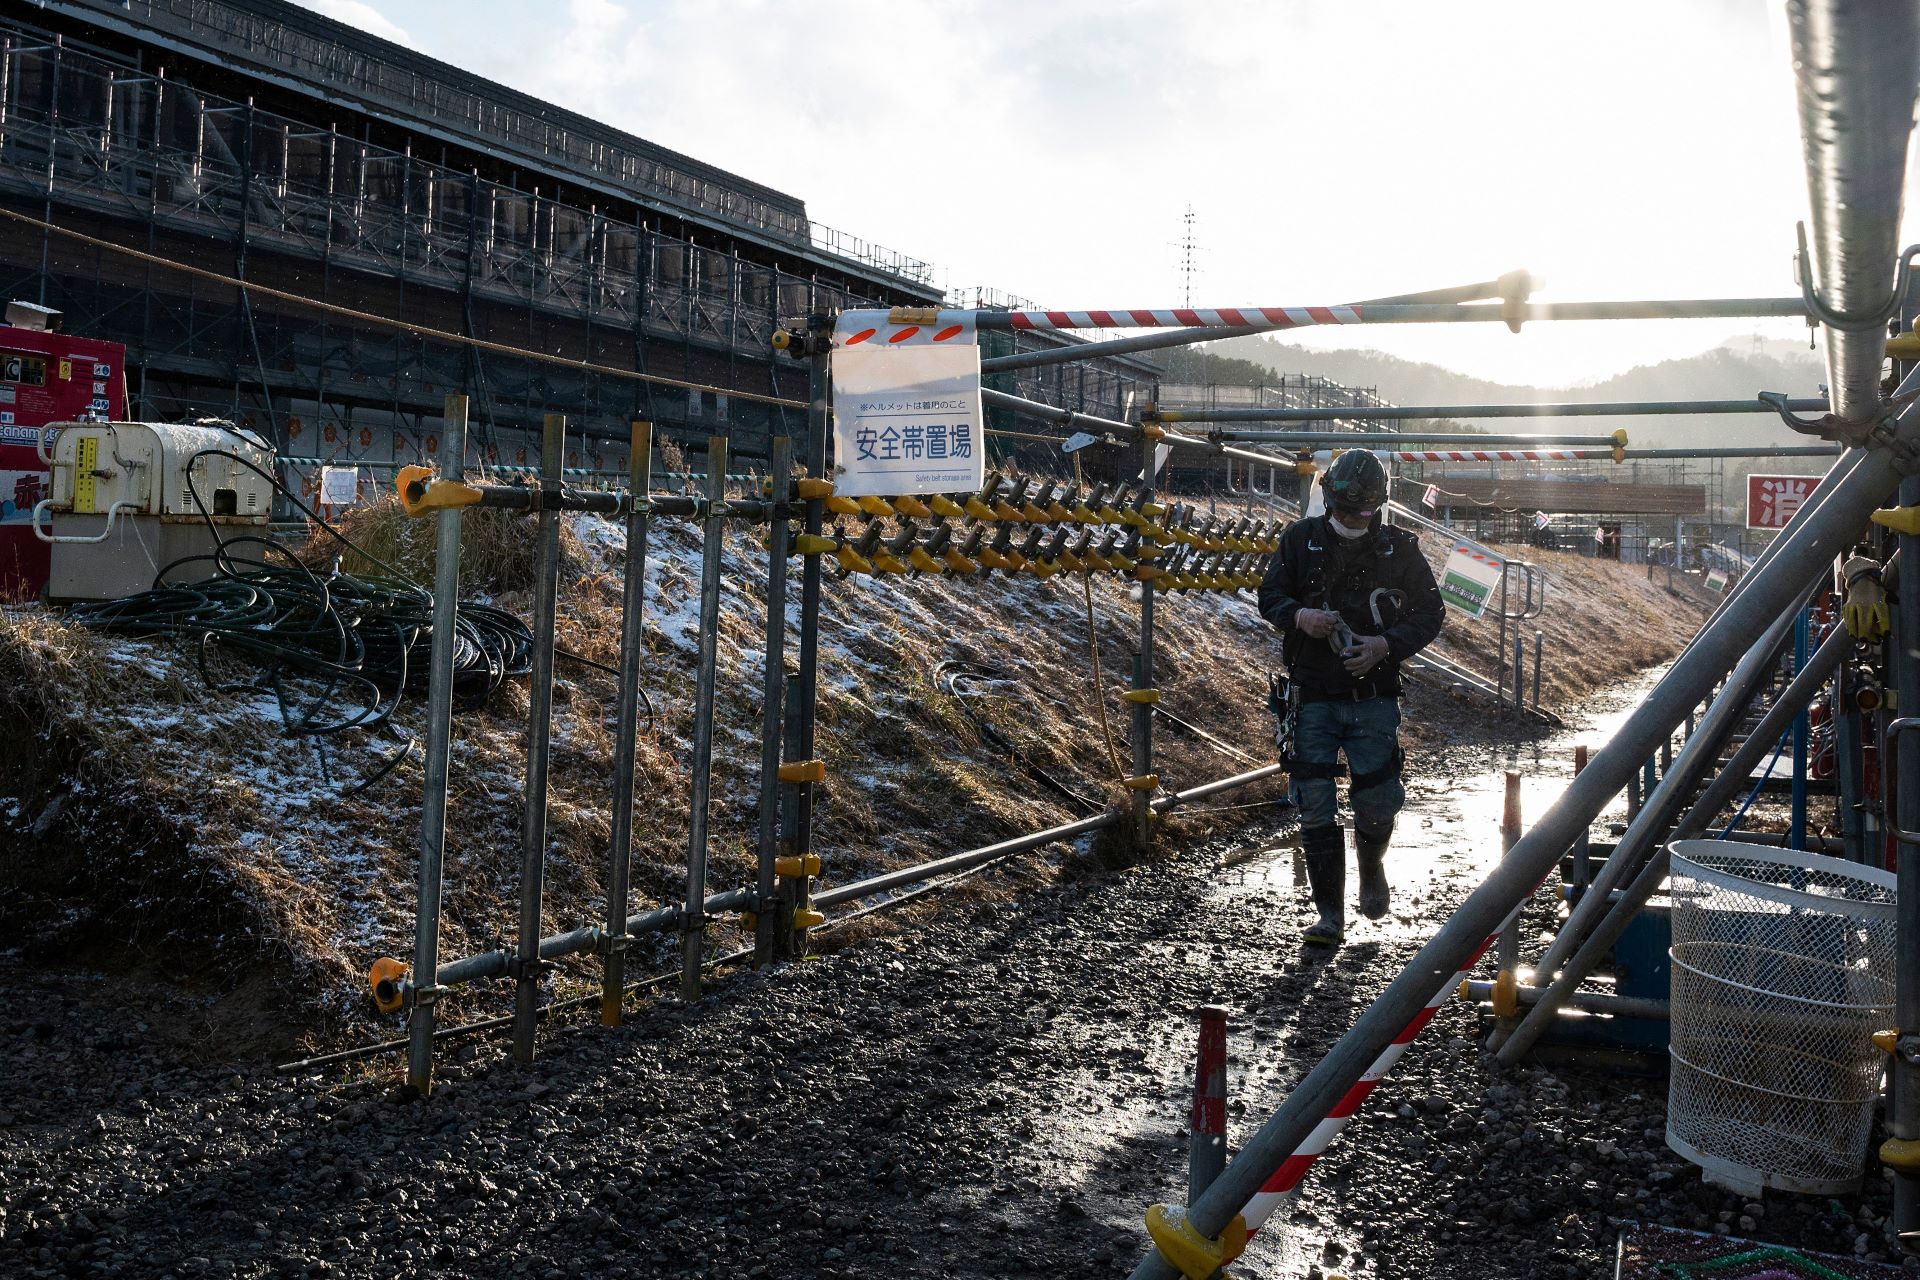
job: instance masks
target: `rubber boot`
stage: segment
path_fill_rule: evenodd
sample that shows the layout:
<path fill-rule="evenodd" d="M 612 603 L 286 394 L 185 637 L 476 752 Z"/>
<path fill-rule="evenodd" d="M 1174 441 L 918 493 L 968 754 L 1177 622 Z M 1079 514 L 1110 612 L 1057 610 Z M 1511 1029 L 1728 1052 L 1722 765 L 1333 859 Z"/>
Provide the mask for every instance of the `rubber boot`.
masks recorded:
<path fill-rule="evenodd" d="M 1319 914 L 1317 920 L 1303 932 L 1303 943 L 1314 946 L 1337 947 L 1344 939 L 1345 846 L 1344 830 L 1336 825 L 1306 829 L 1302 834 L 1306 866 L 1314 905 Z"/>
<path fill-rule="evenodd" d="M 1384 871 L 1384 858 L 1392 831 L 1390 823 L 1382 832 L 1363 831 L 1356 826 L 1355 833 L 1356 858 L 1359 884 L 1359 912 L 1367 918 L 1377 920 L 1386 916 L 1390 908 L 1390 887 Z"/>

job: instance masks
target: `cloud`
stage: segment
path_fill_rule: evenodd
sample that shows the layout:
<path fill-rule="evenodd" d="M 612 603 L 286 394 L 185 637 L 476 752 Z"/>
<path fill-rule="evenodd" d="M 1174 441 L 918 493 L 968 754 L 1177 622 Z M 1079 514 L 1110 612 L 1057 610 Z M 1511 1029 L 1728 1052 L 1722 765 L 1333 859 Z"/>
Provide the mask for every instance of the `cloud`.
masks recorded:
<path fill-rule="evenodd" d="M 362 0 L 294 0 L 301 6 L 347 25 L 409 48 L 419 47 L 408 32 L 387 18 L 372 5 Z"/>

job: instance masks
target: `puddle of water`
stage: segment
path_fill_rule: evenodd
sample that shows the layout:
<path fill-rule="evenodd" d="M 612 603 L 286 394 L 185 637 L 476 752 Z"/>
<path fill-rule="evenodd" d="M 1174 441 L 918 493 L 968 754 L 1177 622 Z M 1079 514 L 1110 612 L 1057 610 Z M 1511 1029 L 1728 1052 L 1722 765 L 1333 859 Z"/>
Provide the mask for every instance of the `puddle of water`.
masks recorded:
<path fill-rule="evenodd" d="M 1518 772 L 1523 830 L 1558 800 L 1574 775 L 1574 748 L 1586 744 L 1590 755 L 1605 745 L 1665 672 L 1660 667 L 1579 706 L 1574 724 L 1538 740 L 1515 744 L 1444 748 L 1410 760 L 1407 803 L 1398 820 L 1387 866 L 1396 894 L 1396 916 L 1376 925 L 1362 921 L 1357 927 L 1366 936 L 1426 936 L 1432 924 L 1417 918 L 1418 910 L 1444 882 L 1479 882 L 1502 857 L 1500 829 L 1505 804 L 1506 772 Z M 1217 892 L 1233 895 L 1291 889 L 1305 883 L 1290 846 L 1276 844 L 1251 856 L 1232 855 L 1223 867 Z M 1597 821 L 1625 815 L 1623 798 Z M 1343 806 L 1342 824 L 1352 824 Z M 1349 887 L 1355 874 L 1349 865 Z"/>
<path fill-rule="evenodd" d="M 1387 869 L 1394 888 L 1394 914 L 1381 922 L 1349 919 L 1348 945 L 1382 938 L 1424 943 L 1437 923 L 1427 908 L 1431 897 L 1443 891 L 1458 892 L 1479 883 L 1502 856 L 1500 831 L 1508 770 L 1521 775 L 1521 821 L 1527 827 L 1559 799 L 1574 775 L 1575 746 L 1586 744 L 1590 756 L 1606 744 L 1665 672 L 1662 667 L 1581 704 L 1569 727 L 1533 742 L 1440 750 L 1411 760 L 1407 803 L 1398 821 Z M 1305 1223 L 1290 1221 L 1291 1209 L 1282 1209 L 1257 1238 L 1246 1261 L 1265 1276 L 1301 1275 L 1330 1240 L 1354 1252 L 1361 1244 L 1322 1218 Z M 1221 895 L 1271 894 L 1288 903 L 1307 894 L 1292 847 L 1278 843 L 1250 856 L 1230 855 L 1214 892 Z M 1247 1100 L 1246 1123 L 1261 1120 L 1285 1097 L 1287 1073 L 1267 1058 L 1273 1044 L 1242 1045 L 1230 1085 L 1231 1096 Z M 1625 816 L 1623 798 L 1597 821 Z M 1349 864 L 1349 895 L 1353 892 L 1354 872 Z M 1538 952 L 1527 940 L 1522 955 Z"/>

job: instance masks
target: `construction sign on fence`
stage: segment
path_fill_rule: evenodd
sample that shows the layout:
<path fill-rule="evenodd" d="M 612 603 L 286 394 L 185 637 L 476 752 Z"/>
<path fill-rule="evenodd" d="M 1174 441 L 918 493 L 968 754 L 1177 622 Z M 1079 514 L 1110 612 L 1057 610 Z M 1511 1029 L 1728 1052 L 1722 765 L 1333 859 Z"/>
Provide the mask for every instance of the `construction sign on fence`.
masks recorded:
<path fill-rule="evenodd" d="M 1725 569 L 1716 566 L 1708 570 L 1705 576 L 1704 583 L 1706 589 L 1717 594 L 1724 592 L 1728 582 L 1728 575 Z"/>
<path fill-rule="evenodd" d="M 977 491 L 985 481 L 985 455 L 980 387 L 980 353 L 970 312 L 915 313 L 925 322 L 894 321 L 886 311 L 849 311 L 838 318 L 832 354 L 834 463 L 832 477 L 836 492 L 849 497 Z"/>
<path fill-rule="evenodd" d="M 1494 590 L 1500 582 L 1504 571 L 1504 561 L 1483 547 L 1463 540 L 1454 546 L 1444 566 L 1439 587 L 1443 602 L 1473 619 L 1479 619 L 1485 612 Z"/>
<path fill-rule="evenodd" d="M 1818 476 L 1749 474 L 1747 478 L 1746 524 L 1748 528 L 1780 529 L 1785 527 L 1798 511 L 1819 480 Z"/>

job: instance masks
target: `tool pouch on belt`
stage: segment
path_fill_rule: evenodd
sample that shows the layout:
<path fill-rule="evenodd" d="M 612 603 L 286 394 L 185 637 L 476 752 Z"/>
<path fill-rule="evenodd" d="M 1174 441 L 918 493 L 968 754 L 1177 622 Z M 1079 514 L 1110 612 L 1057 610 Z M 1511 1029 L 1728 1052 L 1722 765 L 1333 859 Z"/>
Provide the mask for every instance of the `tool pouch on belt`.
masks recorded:
<path fill-rule="evenodd" d="M 1268 673 L 1268 706 L 1275 717 L 1275 745 L 1278 759 L 1281 764 L 1290 768 L 1297 724 L 1297 689 L 1285 674 Z"/>

